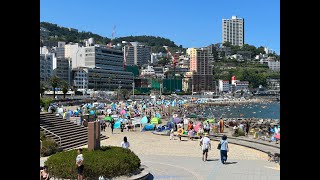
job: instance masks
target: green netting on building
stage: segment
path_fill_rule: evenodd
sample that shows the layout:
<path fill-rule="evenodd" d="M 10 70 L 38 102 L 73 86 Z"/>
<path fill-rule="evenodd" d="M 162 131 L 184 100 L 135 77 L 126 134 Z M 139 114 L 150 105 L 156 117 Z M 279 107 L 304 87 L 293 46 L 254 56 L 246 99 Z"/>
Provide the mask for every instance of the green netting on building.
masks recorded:
<path fill-rule="evenodd" d="M 135 77 L 139 76 L 139 70 L 138 66 L 126 66 L 126 71 L 131 72 L 133 73 Z"/>
<path fill-rule="evenodd" d="M 175 79 L 177 80 L 171 79 L 163 79 L 163 91 L 166 92 L 181 92 L 182 90 L 182 80 L 180 79 Z"/>
<path fill-rule="evenodd" d="M 151 85 L 153 89 L 159 89 L 160 88 L 160 84 L 162 81 L 163 80 L 155 81 L 157 80 L 152 80 Z"/>
<path fill-rule="evenodd" d="M 141 88 L 135 88 L 141 93 L 150 93 L 150 92 L 152 88 L 147 88 L 143 87 Z"/>

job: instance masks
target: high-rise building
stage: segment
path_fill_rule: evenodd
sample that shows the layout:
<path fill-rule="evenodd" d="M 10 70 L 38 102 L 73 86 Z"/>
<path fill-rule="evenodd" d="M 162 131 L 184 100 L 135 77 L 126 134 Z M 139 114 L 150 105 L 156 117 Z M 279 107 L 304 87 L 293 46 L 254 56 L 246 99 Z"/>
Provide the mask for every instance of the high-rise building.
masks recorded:
<path fill-rule="evenodd" d="M 226 42 L 230 42 L 233 45 L 243 46 L 244 42 L 244 19 L 242 18 L 237 18 L 237 16 L 232 16 L 232 18 L 230 19 L 222 19 L 222 43 Z"/>
<path fill-rule="evenodd" d="M 44 47 L 40 47 L 40 81 L 48 81 L 51 77 L 53 75 L 53 71 L 56 67 L 56 58 L 54 53 L 49 52 L 49 50 L 45 45 Z"/>
<path fill-rule="evenodd" d="M 141 66 L 150 62 L 151 62 L 151 48 L 150 46 L 146 46 L 138 42 L 130 42 L 129 45 L 127 45 L 123 47 L 124 57 L 126 65 L 130 66 L 135 65 Z"/>
<path fill-rule="evenodd" d="M 197 49 L 195 48 L 190 49 L 190 71 L 193 72 L 192 78 L 193 90 L 195 92 L 209 91 L 213 91 L 214 89 L 213 82 L 212 63 L 213 57 L 212 48 L 213 47 L 209 46 L 208 47 L 202 48 Z"/>

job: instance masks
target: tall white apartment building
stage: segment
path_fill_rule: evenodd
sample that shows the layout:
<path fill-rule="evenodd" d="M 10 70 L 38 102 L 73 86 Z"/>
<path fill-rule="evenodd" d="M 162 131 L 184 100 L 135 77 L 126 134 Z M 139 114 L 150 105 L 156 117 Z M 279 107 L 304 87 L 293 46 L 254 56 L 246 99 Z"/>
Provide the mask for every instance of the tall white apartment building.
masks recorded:
<path fill-rule="evenodd" d="M 244 42 L 244 19 L 242 18 L 237 18 L 237 16 L 232 16 L 232 18 L 230 19 L 222 19 L 222 43 L 226 42 L 230 42 L 233 45 L 243 46 Z"/>
<path fill-rule="evenodd" d="M 50 53 L 47 47 L 45 45 L 44 47 L 40 47 L 40 81 L 48 81 L 51 77 L 53 75 L 53 71 L 56 67 L 56 61 L 57 61 L 54 53 Z"/>

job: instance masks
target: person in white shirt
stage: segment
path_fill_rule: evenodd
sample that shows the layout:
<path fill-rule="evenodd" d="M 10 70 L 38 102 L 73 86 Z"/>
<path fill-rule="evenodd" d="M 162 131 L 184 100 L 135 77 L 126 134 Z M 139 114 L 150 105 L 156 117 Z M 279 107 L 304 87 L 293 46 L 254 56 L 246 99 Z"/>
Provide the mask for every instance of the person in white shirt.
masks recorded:
<path fill-rule="evenodd" d="M 84 165 L 83 164 L 84 159 L 82 153 L 82 149 L 80 149 L 82 148 L 78 149 L 78 154 L 76 158 L 76 162 L 78 174 L 78 180 L 82 180 L 83 178 Z"/>
<path fill-rule="evenodd" d="M 125 136 L 122 143 L 121 142 L 121 147 L 127 149 L 130 147 L 130 143 L 127 141 L 127 137 Z"/>
<path fill-rule="evenodd" d="M 170 131 L 170 140 L 173 140 L 171 139 L 175 140 L 174 137 L 174 131 L 173 127 Z"/>
<path fill-rule="evenodd" d="M 209 147 L 211 151 L 211 144 L 210 140 L 208 136 L 208 133 L 203 134 L 205 135 L 201 140 L 202 147 L 203 153 L 202 159 L 203 161 L 207 161 Z"/>

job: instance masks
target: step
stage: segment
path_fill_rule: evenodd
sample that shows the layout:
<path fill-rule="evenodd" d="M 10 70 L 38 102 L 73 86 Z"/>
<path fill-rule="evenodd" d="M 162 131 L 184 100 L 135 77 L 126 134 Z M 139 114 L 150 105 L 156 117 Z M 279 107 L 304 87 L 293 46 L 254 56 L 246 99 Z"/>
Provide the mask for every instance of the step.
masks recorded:
<path fill-rule="evenodd" d="M 75 129 L 79 131 L 86 131 L 86 129 L 83 129 L 79 127 L 72 126 L 68 125 L 70 126 L 56 126 L 46 125 L 42 125 L 42 127 L 51 131 L 52 130 L 73 130 Z"/>
<path fill-rule="evenodd" d="M 89 139 L 85 136 L 81 137 L 76 138 L 78 137 L 76 137 L 72 138 L 68 140 L 68 139 L 63 140 L 62 145 L 74 143 L 75 142 L 85 140 L 86 141 Z M 101 137 L 100 138 L 101 140 Z"/>
<path fill-rule="evenodd" d="M 69 138 L 82 136 L 82 135 L 86 136 L 89 134 L 86 132 L 79 132 L 81 133 L 76 133 L 68 134 L 61 136 L 61 139 L 64 139 Z M 51 138 L 57 137 L 51 134 L 48 134 L 47 137 L 53 137 Z"/>
<path fill-rule="evenodd" d="M 63 125 L 65 124 L 60 125 L 58 124 L 54 125 L 48 124 L 41 124 L 39 125 L 46 129 L 53 129 L 51 130 L 56 129 L 66 129 L 64 128 L 71 129 L 85 130 L 87 130 L 80 127 L 81 126 L 72 125 L 68 124 L 70 125 Z"/>
<path fill-rule="evenodd" d="M 85 131 L 77 129 L 62 129 L 56 130 L 58 129 L 52 130 L 49 129 L 50 131 L 60 136 L 67 134 L 75 134 L 79 132 L 86 132 L 87 134 L 87 131 Z"/>
<path fill-rule="evenodd" d="M 62 146 L 64 147 L 63 150 L 71 150 L 82 146 L 87 145 L 87 141 L 86 143 L 74 143 L 67 146 Z M 104 140 L 108 138 L 105 136 L 104 137 L 100 137 L 100 140 Z"/>

